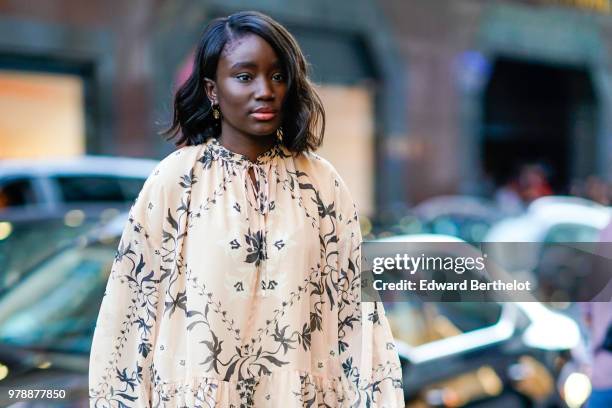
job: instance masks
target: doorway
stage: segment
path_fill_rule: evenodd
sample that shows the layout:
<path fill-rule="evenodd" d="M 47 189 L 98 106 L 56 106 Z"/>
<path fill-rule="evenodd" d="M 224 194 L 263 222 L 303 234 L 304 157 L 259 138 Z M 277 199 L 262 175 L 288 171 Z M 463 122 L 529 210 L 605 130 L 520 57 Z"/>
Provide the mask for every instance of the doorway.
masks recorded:
<path fill-rule="evenodd" d="M 495 61 L 490 79 L 485 90 L 483 104 L 483 124 L 481 136 L 481 153 L 485 172 L 497 187 L 511 181 L 524 165 L 536 165 L 544 170 L 554 194 L 566 194 L 573 179 L 595 173 L 597 121 L 597 102 L 595 92 L 588 69 L 581 67 L 554 65 L 504 57 L 500 57 Z"/>

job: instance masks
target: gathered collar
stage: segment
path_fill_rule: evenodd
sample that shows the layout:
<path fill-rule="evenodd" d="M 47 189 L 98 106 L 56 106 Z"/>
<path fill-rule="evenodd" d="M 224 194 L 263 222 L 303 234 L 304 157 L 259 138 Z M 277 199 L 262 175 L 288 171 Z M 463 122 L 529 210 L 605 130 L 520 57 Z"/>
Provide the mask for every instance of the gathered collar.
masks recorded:
<path fill-rule="evenodd" d="M 215 138 L 210 138 L 206 143 L 206 150 L 201 160 L 206 165 L 205 161 L 214 160 L 221 160 L 230 164 L 249 167 L 255 165 L 264 165 L 271 162 L 278 157 L 287 157 L 291 155 L 288 150 L 277 141 L 274 144 L 270 149 L 258 155 L 255 161 L 251 161 L 247 156 L 230 150 L 224 146 Z"/>

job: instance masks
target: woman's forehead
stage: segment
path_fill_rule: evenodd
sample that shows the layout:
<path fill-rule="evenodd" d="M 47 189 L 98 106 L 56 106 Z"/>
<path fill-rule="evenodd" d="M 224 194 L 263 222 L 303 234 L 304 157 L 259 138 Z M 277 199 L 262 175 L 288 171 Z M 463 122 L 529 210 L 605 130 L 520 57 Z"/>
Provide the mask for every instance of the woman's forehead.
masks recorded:
<path fill-rule="evenodd" d="M 221 54 L 220 63 L 224 63 L 228 68 L 232 68 L 236 64 L 273 65 L 278 64 L 278 56 L 270 44 L 261 37 L 254 34 L 247 34 L 228 41 L 224 47 Z"/>

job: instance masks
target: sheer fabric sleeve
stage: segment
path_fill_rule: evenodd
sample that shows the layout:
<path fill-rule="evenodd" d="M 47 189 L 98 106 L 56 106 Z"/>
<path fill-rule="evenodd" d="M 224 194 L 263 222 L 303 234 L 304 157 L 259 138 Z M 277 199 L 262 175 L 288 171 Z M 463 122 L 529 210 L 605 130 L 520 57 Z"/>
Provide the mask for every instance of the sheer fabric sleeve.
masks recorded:
<path fill-rule="evenodd" d="M 124 228 L 111 270 L 95 328 L 90 356 L 89 375 L 89 391 L 90 407 L 150 407 L 151 368 L 159 300 L 158 286 L 161 272 L 161 246 L 165 204 L 163 188 L 158 167 L 147 180 L 130 210 L 128 220 Z"/>
<path fill-rule="evenodd" d="M 340 181 L 337 186 L 341 190 L 337 196 L 340 204 L 337 216 L 339 240 L 338 258 L 339 262 L 339 288 L 340 298 L 338 310 L 338 328 L 339 356 L 342 367 L 343 379 L 350 397 L 350 406 L 363 407 L 404 407 L 401 366 L 382 302 L 361 302 L 361 248 L 362 238 L 356 208 L 347 190 Z"/>

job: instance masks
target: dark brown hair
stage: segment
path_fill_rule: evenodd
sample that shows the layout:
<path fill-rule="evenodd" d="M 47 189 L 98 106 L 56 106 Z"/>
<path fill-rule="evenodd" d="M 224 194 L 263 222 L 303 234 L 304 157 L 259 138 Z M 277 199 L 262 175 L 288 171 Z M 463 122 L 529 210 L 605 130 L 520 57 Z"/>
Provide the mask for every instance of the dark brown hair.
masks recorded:
<path fill-rule="evenodd" d="M 176 146 L 202 144 L 211 137 L 219 138 L 221 129 L 219 120 L 213 118 L 211 104 L 206 94 L 204 78 L 216 79 L 217 66 L 222 52 L 227 43 L 248 34 L 255 34 L 269 43 L 278 56 L 283 70 L 287 78 L 288 89 L 283 106 L 283 143 L 290 151 L 299 152 L 315 149 L 321 145 L 325 126 L 325 115 L 323 106 L 308 77 L 308 66 L 301 50 L 293 36 L 280 24 L 268 16 L 258 12 L 249 11 L 237 13 L 211 21 L 204 31 L 197 48 L 191 75 L 177 91 L 174 100 L 174 109 L 172 125 L 161 134 L 168 136 L 167 140 L 176 138 Z"/>

